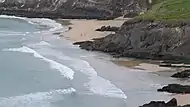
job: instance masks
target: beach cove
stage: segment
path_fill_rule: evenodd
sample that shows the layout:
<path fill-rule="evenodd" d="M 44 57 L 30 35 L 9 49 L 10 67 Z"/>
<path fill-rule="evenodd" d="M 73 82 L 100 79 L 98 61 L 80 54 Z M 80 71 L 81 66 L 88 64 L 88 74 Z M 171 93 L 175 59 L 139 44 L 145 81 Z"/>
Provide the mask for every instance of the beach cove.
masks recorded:
<path fill-rule="evenodd" d="M 64 107 L 123 107 L 189 107 L 190 81 L 189 82 L 190 72 L 190 46 L 189 42 L 190 34 L 189 8 L 190 0 L 0 0 L 0 79 L 1 77 L 0 86 L 0 107 Z"/>
<path fill-rule="evenodd" d="M 67 21 L 69 22 L 68 26 L 72 29 L 69 30 L 65 33 L 61 34 L 61 38 L 66 39 L 72 42 L 73 44 L 74 42 L 89 41 L 87 40 L 93 41 L 93 39 L 101 38 L 106 36 L 110 34 L 114 34 L 115 32 L 106 31 L 104 32 L 99 32 L 95 30 L 104 26 L 113 26 L 118 27 L 122 25 L 126 20 L 130 20 L 129 19 L 120 17 L 120 18 L 113 20 L 102 21 L 94 20 L 82 20 L 78 19 L 72 20 L 63 19 L 63 24 L 66 20 Z M 110 63 L 120 67 L 123 68 L 123 67 L 129 69 L 139 72 L 143 72 L 148 73 L 162 77 L 166 77 L 171 78 L 170 76 L 176 72 L 178 72 L 180 69 L 168 67 L 160 67 L 159 65 L 161 61 L 147 60 L 142 60 L 130 58 L 114 58 L 108 55 L 100 53 L 94 52 L 101 55 L 97 58 L 100 59 L 102 59 L 109 62 Z M 172 94 L 174 95 L 169 95 L 169 98 L 175 98 L 178 100 L 178 104 L 183 105 L 188 104 L 190 101 L 189 99 L 188 101 L 189 95 L 178 95 Z M 177 80 L 176 83 L 185 83 L 185 81 Z M 168 99 L 164 101 L 168 101 L 170 99 Z M 124 70 L 127 72 L 128 72 L 128 70 Z M 118 72 L 117 69 L 116 72 Z"/>

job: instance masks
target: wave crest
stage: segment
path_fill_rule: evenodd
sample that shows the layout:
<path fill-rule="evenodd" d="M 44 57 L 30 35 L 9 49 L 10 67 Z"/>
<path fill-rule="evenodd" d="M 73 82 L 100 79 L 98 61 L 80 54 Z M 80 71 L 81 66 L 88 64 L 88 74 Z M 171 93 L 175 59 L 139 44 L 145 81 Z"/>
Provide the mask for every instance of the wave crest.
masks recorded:
<path fill-rule="evenodd" d="M 74 71 L 70 68 L 66 66 L 62 65 L 62 64 L 55 61 L 47 58 L 39 54 L 39 53 L 32 49 L 25 46 L 24 46 L 20 48 L 15 48 L 3 49 L 3 51 L 11 51 L 18 52 L 29 53 L 33 54 L 34 57 L 38 58 L 47 62 L 50 64 L 51 68 L 55 69 L 61 72 L 62 75 L 67 78 L 72 80 L 74 77 Z"/>
<path fill-rule="evenodd" d="M 73 88 L 68 88 L 70 89 L 62 89 L 54 90 L 47 92 L 41 92 L 26 94 L 27 95 L 16 96 L 5 98 L 0 98 L 0 107 L 49 107 L 52 105 L 49 103 L 54 102 L 54 100 L 59 96 L 63 97 L 63 94 L 70 94 L 75 92 L 77 91 Z"/>

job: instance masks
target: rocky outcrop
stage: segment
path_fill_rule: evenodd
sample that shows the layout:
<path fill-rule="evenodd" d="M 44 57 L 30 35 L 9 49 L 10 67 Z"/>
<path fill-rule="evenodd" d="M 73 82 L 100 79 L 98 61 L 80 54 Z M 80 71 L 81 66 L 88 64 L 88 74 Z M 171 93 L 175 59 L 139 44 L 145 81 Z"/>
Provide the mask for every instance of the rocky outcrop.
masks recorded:
<path fill-rule="evenodd" d="M 145 104 L 142 106 L 139 107 L 177 107 L 177 100 L 175 98 L 166 103 L 163 101 L 151 101 L 150 103 L 146 104 Z"/>
<path fill-rule="evenodd" d="M 171 93 L 184 94 L 190 94 L 190 85 L 186 85 L 174 84 L 169 84 L 168 86 L 164 86 L 163 88 L 157 90 L 160 92 L 167 92 Z"/>
<path fill-rule="evenodd" d="M 159 66 L 162 67 L 166 67 L 179 68 L 190 68 L 190 65 L 188 64 L 180 63 L 174 64 L 172 63 L 160 63 Z M 186 61 L 185 60 L 181 60 L 181 61 L 186 62 L 188 61 L 188 63 L 190 62 L 188 60 Z M 173 62 L 175 63 L 175 61 Z"/>
<path fill-rule="evenodd" d="M 190 105 L 179 106 L 177 105 L 177 101 L 174 97 L 173 99 L 166 103 L 163 101 L 152 101 L 149 103 L 142 106 L 139 107 L 190 107 Z"/>
<path fill-rule="evenodd" d="M 178 72 L 172 75 L 171 77 L 178 78 L 189 78 L 190 76 L 190 70 L 183 70 L 185 71 Z"/>
<path fill-rule="evenodd" d="M 101 51 L 109 53 L 112 55 L 122 57 L 131 57 L 147 59 L 171 60 L 178 61 L 176 60 L 185 61 L 189 61 L 190 55 L 190 23 L 186 22 L 180 22 L 172 23 L 160 22 L 148 20 L 138 20 L 132 19 L 134 20 L 127 21 L 122 25 L 119 31 L 118 30 L 116 34 L 111 34 L 103 38 L 97 39 L 92 42 L 86 41 L 88 42 L 77 43 L 79 44 L 81 48 L 89 50 L 97 51 Z"/>
<path fill-rule="evenodd" d="M 37 17 L 58 18 L 74 18 L 81 19 L 79 18 L 92 19 L 112 19 L 121 15 L 131 13 L 135 13 L 139 14 L 140 12 L 145 11 L 150 7 L 150 3 L 148 3 L 148 0 L 0 0 L 0 14 L 11 15 L 23 16 L 28 17 Z"/>
<path fill-rule="evenodd" d="M 109 31 L 114 32 L 118 31 L 120 27 L 108 26 L 103 26 L 100 28 L 96 29 L 96 31 L 101 31 L 101 32 L 105 31 Z"/>

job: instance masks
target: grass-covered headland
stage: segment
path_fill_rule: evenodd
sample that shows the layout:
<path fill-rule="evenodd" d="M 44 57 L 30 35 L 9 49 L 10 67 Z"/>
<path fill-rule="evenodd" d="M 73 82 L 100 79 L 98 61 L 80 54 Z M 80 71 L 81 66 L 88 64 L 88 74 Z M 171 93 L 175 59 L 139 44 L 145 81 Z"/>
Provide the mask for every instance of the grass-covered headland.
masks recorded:
<path fill-rule="evenodd" d="M 163 21 L 174 20 L 172 21 L 179 20 L 177 21 L 182 20 L 190 20 L 190 0 L 153 0 L 153 5 L 151 9 L 144 14 L 136 17 L 144 20 L 156 20 Z"/>

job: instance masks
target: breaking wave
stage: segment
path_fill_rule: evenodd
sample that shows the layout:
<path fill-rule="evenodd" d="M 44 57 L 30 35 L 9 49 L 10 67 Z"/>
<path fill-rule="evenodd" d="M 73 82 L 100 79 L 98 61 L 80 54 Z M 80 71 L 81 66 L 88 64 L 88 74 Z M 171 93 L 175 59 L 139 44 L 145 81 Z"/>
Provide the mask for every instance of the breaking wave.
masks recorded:
<path fill-rule="evenodd" d="M 59 71 L 60 71 L 61 74 L 65 77 L 69 79 L 73 79 L 74 73 L 74 71 L 70 68 L 69 68 L 66 66 L 62 65 L 62 64 L 55 61 L 47 58 L 39 54 L 39 53 L 32 49 L 25 46 L 24 46 L 20 48 L 15 48 L 3 49 L 3 51 L 11 51 L 18 52 L 29 53 L 33 54 L 33 56 L 49 63 L 51 68 L 55 69 Z"/>

